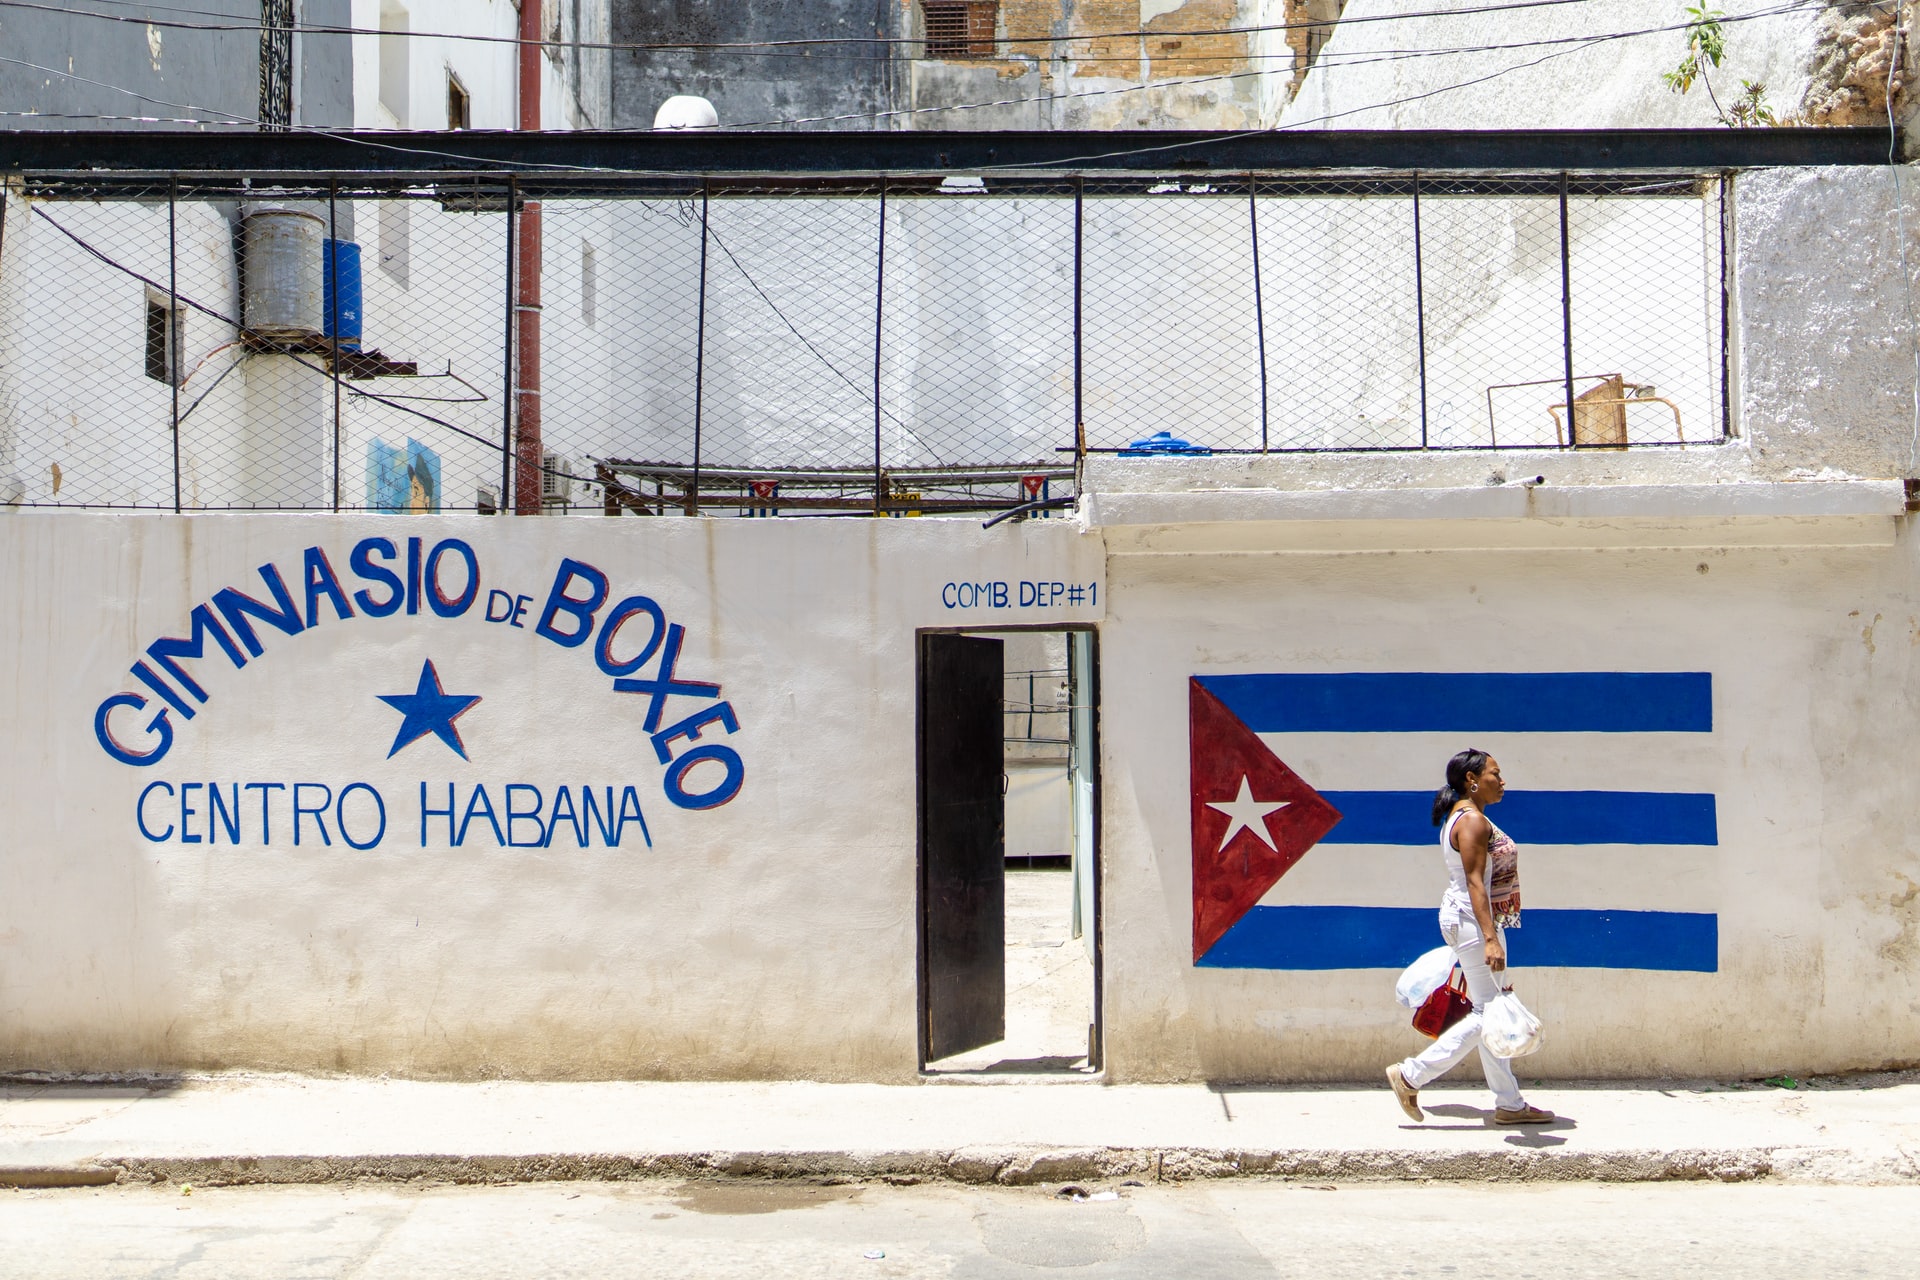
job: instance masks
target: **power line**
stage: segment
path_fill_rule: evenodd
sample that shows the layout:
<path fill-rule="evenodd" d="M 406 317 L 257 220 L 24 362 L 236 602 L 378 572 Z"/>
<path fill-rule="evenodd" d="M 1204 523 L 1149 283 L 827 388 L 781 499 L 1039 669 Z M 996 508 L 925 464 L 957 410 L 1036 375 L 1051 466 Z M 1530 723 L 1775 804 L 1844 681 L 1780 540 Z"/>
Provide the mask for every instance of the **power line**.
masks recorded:
<path fill-rule="evenodd" d="M 241 321 L 186 295 L 170 290 L 158 281 L 119 261 L 52 217 L 43 209 L 35 207 L 32 211 L 90 256 L 182 304 L 236 329 L 243 329 Z M 435 424 L 496 452 L 512 453 L 511 447 L 467 429 L 445 419 L 407 405 L 398 399 L 357 387 L 343 386 L 343 390 L 356 397 L 378 403 Z M 316 364 L 297 353 L 280 353 L 300 366 L 323 376 L 333 376 L 326 367 Z M 567 472 L 543 463 L 540 471 L 587 484 L 596 484 L 597 480 Z"/>
<path fill-rule="evenodd" d="M 1343 68 L 1429 56 L 1446 56 L 1557 44 L 1575 45 L 1534 60 L 1402 98 L 1367 105 L 1275 128 L 1299 128 L 1374 110 L 1383 109 L 1472 86 L 1610 41 L 1685 30 L 1690 24 L 1683 22 L 1626 31 L 1443 50 L 1404 51 L 1340 63 Z M 1048 94 L 981 102 L 750 123 L 728 127 L 741 129 L 829 123 L 976 110 L 1038 102 L 1056 102 L 1221 82 L 1271 74 L 1264 69 L 1137 84 L 1070 94 Z M 317 126 L 295 126 L 295 131 L 312 133 L 377 149 L 456 160 L 482 167 L 537 168 L 576 172 L 617 172 L 608 168 L 491 160 L 450 151 L 379 142 L 364 135 Z M 228 117 L 226 121 L 168 121 L 176 123 L 259 125 L 258 120 L 213 109 L 166 101 L 113 85 L 15 59 L 0 57 L 0 61 L 11 62 L 55 75 L 77 79 L 164 106 L 193 111 L 202 110 Z M 1169 143 L 1046 162 L 1049 167 L 1179 149 L 1196 143 Z M 1827 7 L 1824 0 L 1798 0 L 1769 10 L 1722 18 L 1722 24 L 1759 20 L 1794 12 Z M 698 176 L 687 170 L 617 170 L 659 176 Z M 1253 137 L 1273 130 L 1264 127 L 1228 136 Z M 0 5 L 19 4 L 25 0 L 0 0 Z M 1448 11 L 1452 13 L 1484 12 L 1477 9 Z M 586 134 L 604 130 L 577 130 Z M 1009 165 L 1008 169 L 1031 166 Z"/>
<path fill-rule="evenodd" d="M 1559 50 L 1530 61 L 1512 65 L 1471 80 L 1458 82 L 1393 100 L 1371 104 L 1283 125 L 1228 134 L 1227 138 L 1249 138 L 1286 129 L 1297 129 L 1369 111 L 1385 109 L 1483 83 L 1610 41 L 1684 28 L 1688 23 L 1671 26 L 1595 36 L 1576 48 Z M 1103 160 L 1177 150 L 1200 144 L 1191 142 L 1176 142 L 1161 145 L 1131 148 L 1047 161 L 1047 167 L 1088 164 Z M 1771 10 L 1726 18 L 1722 22 L 1756 20 L 1811 8 L 1826 8 L 1824 0 L 1803 0 Z M 1030 168 L 1034 165 L 1004 165 L 1008 169 Z"/>
<path fill-rule="evenodd" d="M 1509 0 L 1463 8 L 1357 16 L 1342 19 L 1157 31 L 1144 29 L 1037 36 L 1011 36 L 996 38 L 996 45 L 1054 45 L 1117 39 L 1183 38 L 1193 36 L 1251 35 L 1295 30 L 1326 29 L 1336 25 L 1402 21 L 1433 17 L 1449 17 L 1592 3 L 1596 0 Z M 132 15 L 118 15 L 28 0 L 0 0 L 0 7 L 41 11 L 155 28 L 212 31 L 260 32 L 264 29 L 310 35 L 360 35 L 518 45 L 528 43 L 512 36 L 385 29 L 295 22 L 287 27 L 267 27 L 264 23 L 221 22 L 197 23 Z M 541 46 L 613 51 L 653 52 L 708 51 L 755 52 L 763 50 L 841 45 L 918 46 L 927 43 L 924 37 L 875 36 L 802 37 L 782 40 L 721 42 L 648 42 L 540 41 Z M 230 16 L 209 11 L 145 5 L 148 9 L 224 18 Z"/>
<path fill-rule="evenodd" d="M 744 129 L 881 119 L 982 109 L 1039 102 L 1054 102 L 1229 81 L 1272 73 L 1264 68 L 1256 70 L 1150 82 L 1067 94 L 1044 94 L 974 103 L 953 104 L 773 121 L 758 121 L 726 127 Z M 1563 44 L 1579 46 L 1562 52 L 1575 52 L 1592 44 L 1686 30 L 1690 23 L 1681 22 L 1627 31 L 1540 39 L 1506 44 L 1455 47 L 1450 49 L 1399 51 L 1365 59 L 1352 54 L 1354 60 L 1339 62 L 1340 69 L 1431 56 L 1452 56 Z M 1806 9 L 1825 7 L 1825 0 L 1797 0 L 1770 10 L 1720 19 L 1723 23 L 1757 20 Z M 1414 100 L 1403 99 L 1321 118 L 1328 119 Z M 1435 93 L 1482 82 L 1484 78 L 1440 88 Z M 1248 131 L 1246 137 L 1268 131 L 1263 129 Z M 1132 152 L 1116 152 L 1109 155 L 1136 154 Z M 1509 69 L 1520 70 L 1531 63 Z"/>

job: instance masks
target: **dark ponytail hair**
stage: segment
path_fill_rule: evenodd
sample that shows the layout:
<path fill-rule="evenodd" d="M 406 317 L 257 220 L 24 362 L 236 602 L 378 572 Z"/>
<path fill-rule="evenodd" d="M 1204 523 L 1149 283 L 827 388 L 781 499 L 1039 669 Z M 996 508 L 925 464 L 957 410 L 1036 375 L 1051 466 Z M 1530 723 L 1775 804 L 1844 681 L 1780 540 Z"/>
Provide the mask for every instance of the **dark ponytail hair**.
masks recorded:
<path fill-rule="evenodd" d="M 1446 784 L 1435 793 L 1432 811 L 1432 823 L 1436 826 L 1442 825 L 1458 803 L 1467 796 L 1469 775 L 1483 772 L 1489 759 L 1488 754 L 1480 750 L 1469 748 L 1454 755 L 1446 766 Z"/>

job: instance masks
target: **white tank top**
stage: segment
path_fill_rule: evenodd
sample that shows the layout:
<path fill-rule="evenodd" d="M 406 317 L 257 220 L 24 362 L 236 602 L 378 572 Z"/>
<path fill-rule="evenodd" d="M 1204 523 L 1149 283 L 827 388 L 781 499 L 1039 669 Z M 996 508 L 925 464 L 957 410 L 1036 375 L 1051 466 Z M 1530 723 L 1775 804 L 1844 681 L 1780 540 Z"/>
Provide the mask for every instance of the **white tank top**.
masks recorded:
<path fill-rule="evenodd" d="M 1454 811 L 1444 822 L 1439 836 L 1443 860 L 1450 879 L 1441 904 L 1442 916 L 1453 913 L 1467 919 L 1472 919 L 1472 905 L 1463 858 L 1453 842 L 1452 837 L 1457 821 L 1471 809 L 1464 806 Z"/>

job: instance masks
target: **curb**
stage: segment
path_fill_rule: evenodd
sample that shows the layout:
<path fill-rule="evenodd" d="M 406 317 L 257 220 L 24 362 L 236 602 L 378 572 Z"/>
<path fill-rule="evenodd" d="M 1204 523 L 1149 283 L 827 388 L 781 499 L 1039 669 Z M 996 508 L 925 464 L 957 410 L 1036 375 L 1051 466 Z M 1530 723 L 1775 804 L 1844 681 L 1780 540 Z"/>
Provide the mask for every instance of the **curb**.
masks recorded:
<path fill-rule="evenodd" d="M 474 1185 L 561 1181 L 623 1181 L 643 1179 L 817 1179 L 1025 1186 L 1071 1181 L 1139 1180 L 1149 1184 L 1243 1177 L 1343 1182 L 1752 1182 L 1766 1179 L 1821 1183 L 1906 1183 L 1920 1181 L 1920 1162 L 1902 1152 L 1870 1153 L 1841 1148 L 1767 1148 L 1564 1152 L 1514 1149 L 1444 1154 L 1402 1150 L 1267 1150 L 1180 1148 L 981 1148 L 940 1151 L 707 1152 L 620 1154 L 104 1157 L 76 1166 L 0 1166 L 0 1185 L 26 1188 L 171 1183 L 201 1186 L 308 1185 L 347 1182 L 443 1182 Z"/>
<path fill-rule="evenodd" d="M 111 1185 L 121 1180 L 121 1170 L 111 1166 L 94 1164 L 70 1166 L 44 1166 L 32 1165 L 0 1166 L 0 1185 L 24 1189 Z"/>

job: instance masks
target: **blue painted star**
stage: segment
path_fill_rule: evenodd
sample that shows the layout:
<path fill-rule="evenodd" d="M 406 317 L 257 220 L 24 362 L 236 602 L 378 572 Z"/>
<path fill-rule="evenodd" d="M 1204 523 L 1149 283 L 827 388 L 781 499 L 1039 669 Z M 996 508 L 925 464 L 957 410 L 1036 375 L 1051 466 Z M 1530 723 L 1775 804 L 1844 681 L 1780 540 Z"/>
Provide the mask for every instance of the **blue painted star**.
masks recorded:
<path fill-rule="evenodd" d="M 407 695 L 378 695 L 379 699 L 403 713 L 404 718 L 389 754 L 390 758 L 408 745 L 430 733 L 438 737 L 464 759 L 468 756 L 454 722 L 482 699 L 477 695 L 449 695 L 444 693 L 432 661 L 427 659 L 423 664 L 415 692 Z"/>

